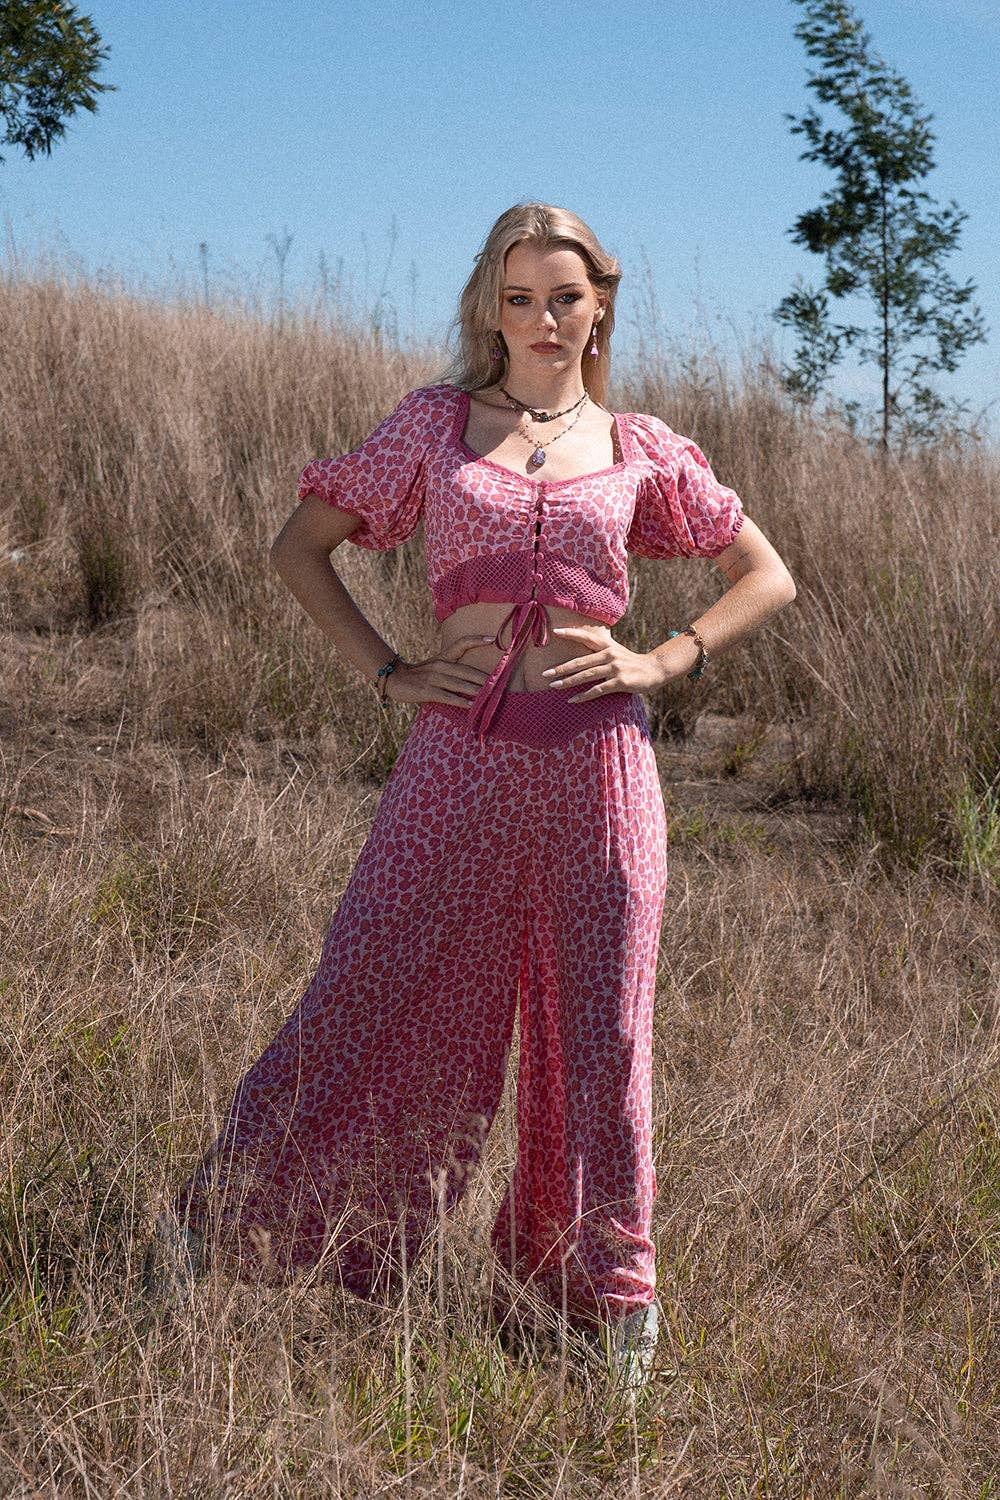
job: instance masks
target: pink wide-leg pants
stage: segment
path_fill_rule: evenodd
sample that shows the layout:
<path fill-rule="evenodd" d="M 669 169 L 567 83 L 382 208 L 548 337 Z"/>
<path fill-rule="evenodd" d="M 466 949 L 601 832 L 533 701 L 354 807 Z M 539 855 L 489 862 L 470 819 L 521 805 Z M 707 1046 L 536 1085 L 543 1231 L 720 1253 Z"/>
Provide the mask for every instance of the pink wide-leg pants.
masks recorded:
<path fill-rule="evenodd" d="M 422 703 L 385 787 L 371 829 L 324 940 L 318 968 L 296 1009 L 239 1083 L 220 1136 L 174 1201 L 178 1213 L 207 1235 L 219 1257 L 274 1281 L 308 1267 L 366 1298 L 394 1294 L 443 1210 L 455 1205 L 480 1157 L 501 1097 L 518 1004 L 520 1008 L 516 1166 L 491 1232 L 493 1249 L 506 1267 L 581 1326 L 646 1305 L 656 1293 L 651 1211 L 657 1190 L 651 1134 L 651 1040 L 653 997 L 668 859 L 664 807 L 643 698 L 625 692 L 573 705 L 569 688 L 506 694 L 485 743 L 466 724 L 467 708 Z"/>

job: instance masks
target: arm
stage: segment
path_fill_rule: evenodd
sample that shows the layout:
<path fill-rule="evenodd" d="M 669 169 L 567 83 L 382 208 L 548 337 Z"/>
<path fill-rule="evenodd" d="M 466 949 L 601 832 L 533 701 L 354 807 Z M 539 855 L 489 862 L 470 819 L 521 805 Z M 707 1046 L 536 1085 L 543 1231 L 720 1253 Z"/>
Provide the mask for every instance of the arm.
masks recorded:
<path fill-rule="evenodd" d="M 269 552 L 270 561 L 297 600 L 333 644 L 340 654 L 374 684 L 379 668 L 392 658 L 395 648 L 387 644 L 362 613 L 330 562 L 330 555 L 361 523 L 361 517 L 332 507 L 316 495 L 308 495 L 300 501 L 272 543 Z"/>
<path fill-rule="evenodd" d="M 305 495 L 270 546 L 270 562 L 309 615 L 332 642 L 338 652 L 375 686 L 379 669 L 394 657 L 395 648 L 387 644 L 363 614 L 330 562 L 330 554 L 362 524 L 361 516 L 334 507 L 313 493 Z M 491 640 L 492 636 L 461 636 L 439 655 L 417 663 L 400 662 L 388 679 L 386 695 L 391 701 L 417 703 L 427 700 L 467 705 L 489 673 L 460 660 L 469 647 Z"/>
<path fill-rule="evenodd" d="M 731 584 L 722 596 L 698 618 L 691 621 L 703 639 L 711 662 L 795 598 L 796 590 L 791 574 L 770 542 L 749 516 L 745 516 L 736 538 L 713 560 Z M 691 635 L 678 635 L 648 652 L 661 674 L 661 685 L 690 671 L 700 656 L 698 645 Z"/>

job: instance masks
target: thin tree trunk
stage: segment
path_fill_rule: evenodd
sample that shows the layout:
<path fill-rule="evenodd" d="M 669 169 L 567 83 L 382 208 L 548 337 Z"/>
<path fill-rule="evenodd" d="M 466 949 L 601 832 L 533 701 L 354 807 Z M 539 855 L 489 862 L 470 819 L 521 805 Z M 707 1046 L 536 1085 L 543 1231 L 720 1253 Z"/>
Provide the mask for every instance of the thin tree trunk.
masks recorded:
<path fill-rule="evenodd" d="M 887 452 L 889 443 L 889 287 L 887 233 L 887 191 L 885 181 L 881 178 L 881 228 L 882 280 L 881 294 L 883 347 L 882 410 L 882 449 Z"/>

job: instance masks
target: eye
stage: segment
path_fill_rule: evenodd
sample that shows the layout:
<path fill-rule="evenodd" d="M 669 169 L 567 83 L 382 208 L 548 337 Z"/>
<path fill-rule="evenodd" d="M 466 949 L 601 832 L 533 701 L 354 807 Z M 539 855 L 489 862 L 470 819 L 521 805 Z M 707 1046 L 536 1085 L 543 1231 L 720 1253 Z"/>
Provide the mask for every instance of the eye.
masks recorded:
<path fill-rule="evenodd" d="M 506 299 L 510 305 L 517 305 L 526 299 L 526 294 L 514 294 Z M 575 292 L 568 292 L 561 295 L 558 300 L 568 300 L 572 302 L 579 300 L 582 294 Z"/>

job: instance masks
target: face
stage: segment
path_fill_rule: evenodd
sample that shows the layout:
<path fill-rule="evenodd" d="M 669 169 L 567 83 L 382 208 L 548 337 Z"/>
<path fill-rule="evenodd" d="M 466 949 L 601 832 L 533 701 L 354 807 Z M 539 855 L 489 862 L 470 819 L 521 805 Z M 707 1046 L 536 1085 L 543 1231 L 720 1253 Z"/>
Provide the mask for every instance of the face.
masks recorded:
<path fill-rule="evenodd" d="M 563 370 L 578 366 L 590 343 L 591 329 L 603 317 L 607 294 L 597 291 L 588 280 L 585 261 L 577 251 L 566 248 L 545 249 L 526 241 L 507 252 L 502 288 L 500 330 L 508 348 L 511 370 L 523 369 L 535 373 L 546 366 Z M 548 351 L 533 346 L 548 345 Z"/>

